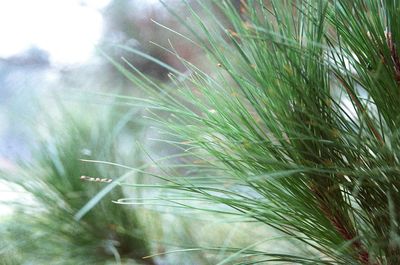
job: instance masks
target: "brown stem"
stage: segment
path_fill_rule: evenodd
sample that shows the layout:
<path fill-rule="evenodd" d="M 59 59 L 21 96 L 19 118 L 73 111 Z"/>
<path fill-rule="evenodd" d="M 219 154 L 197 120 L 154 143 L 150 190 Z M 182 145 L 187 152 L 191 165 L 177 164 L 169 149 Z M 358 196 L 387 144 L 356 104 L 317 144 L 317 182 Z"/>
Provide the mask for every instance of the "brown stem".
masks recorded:
<path fill-rule="evenodd" d="M 320 208 L 324 214 L 335 228 L 338 233 L 347 241 L 353 241 L 351 245 L 357 255 L 357 258 L 360 264 L 369 265 L 373 264 L 377 265 L 377 263 L 371 263 L 370 257 L 368 252 L 367 252 L 359 239 L 357 239 L 357 234 L 354 229 L 352 229 L 346 220 L 348 219 L 338 210 L 335 209 L 330 202 L 335 198 L 329 195 L 333 193 L 332 187 L 328 187 L 320 188 L 317 184 L 312 187 L 312 190 L 317 197 Z"/>
<path fill-rule="evenodd" d="M 392 60 L 394 65 L 395 78 L 398 84 L 399 82 L 400 84 L 400 59 L 397 53 L 396 46 L 393 40 L 391 32 L 385 32 L 387 44 L 389 48 L 391 55 Z"/>

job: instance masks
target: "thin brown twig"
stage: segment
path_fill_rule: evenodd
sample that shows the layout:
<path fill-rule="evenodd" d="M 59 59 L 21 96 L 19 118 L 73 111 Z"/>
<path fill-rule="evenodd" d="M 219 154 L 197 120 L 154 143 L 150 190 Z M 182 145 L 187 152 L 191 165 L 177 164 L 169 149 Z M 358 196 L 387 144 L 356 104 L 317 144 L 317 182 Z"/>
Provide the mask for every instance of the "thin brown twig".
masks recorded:
<path fill-rule="evenodd" d="M 363 107 L 361 103 L 358 99 L 352 92 L 343 79 L 336 74 L 335 75 L 339 81 L 345 89 L 348 94 L 353 102 L 355 103 L 355 105 L 360 112 L 364 115 L 365 115 L 368 128 L 369 128 L 374 135 L 376 139 L 380 142 L 381 145 L 384 145 L 384 141 L 383 138 L 378 131 L 373 125 L 369 117 L 366 112 L 365 108 Z"/>

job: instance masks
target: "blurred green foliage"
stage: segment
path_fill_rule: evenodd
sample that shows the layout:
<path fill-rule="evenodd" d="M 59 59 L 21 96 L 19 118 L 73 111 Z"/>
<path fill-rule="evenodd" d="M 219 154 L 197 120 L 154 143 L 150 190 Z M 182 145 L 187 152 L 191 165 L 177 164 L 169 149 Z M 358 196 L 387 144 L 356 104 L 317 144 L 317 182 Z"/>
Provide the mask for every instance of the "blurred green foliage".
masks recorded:
<path fill-rule="evenodd" d="M 118 185 L 87 214 L 78 222 L 73 216 L 95 195 L 108 183 L 86 181 L 79 178 L 83 175 L 101 179 L 114 179 L 123 173 L 115 167 L 103 166 L 97 163 L 80 161 L 80 158 L 118 162 L 115 146 L 117 136 L 112 133 L 118 122 L 117 113 L 109 108 L 90 107 L 95 114 L 73 111 L 61 110 L 58 117 L 48 115 L 46 120 L 47 124 L 41 128 L 42 135 L 37 134 L 37 140 L 41 139 L 34 153 L 32 162 L 21 162 L 16 172 L 2 172 L 1 177 L 23 189 L 23 199 L 16 204 L 15 213 L 2 221 L 2 239 L 6 241 L 5 248 L 17 254 L 23 264 L 105 264 L 110 261 L 146 264 L 153 264 L 151 259 L 142 260 L 142 257 L 150 254 L 149 243 L 137 216 L 139 213 L 131 207 L 118 207 L 111 202 L 125 196 L 122 190 Z"/>

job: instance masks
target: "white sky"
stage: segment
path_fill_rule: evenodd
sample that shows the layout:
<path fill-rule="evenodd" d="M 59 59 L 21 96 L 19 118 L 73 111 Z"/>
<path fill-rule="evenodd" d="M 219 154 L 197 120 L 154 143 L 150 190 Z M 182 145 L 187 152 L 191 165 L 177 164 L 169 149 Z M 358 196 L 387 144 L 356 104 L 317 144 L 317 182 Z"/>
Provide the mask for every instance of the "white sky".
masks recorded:
<path fill-rule="evenodd" d="M 94 47 L 101 37 L 102 31 L 102 17 L 99 11 L 108 4 L 111 0 L 0 0 L 0 57 L 7 57 L 18 53 L 32 46 L 36 46 L 50 53 L 51 62 L 61 64 L 67 64 L 80 63 L 86 61 L 93 53 Z M 151 4 L 155 4 L 159 0 L 139 0 Z"/>
<path fill-rule="evenodd" d="M 58 63 L 78 63 L 84 61 L 90 57 L 93 47 L 100 38 L 102 30 L 102 17 L 96 8 L 101 8 L 101 5 L 93 6 L 93 1 L 85 1 L 89 3 L 85 6 L 80 5 L 78 0 L 15 0 L 9 1 L 0 1 L 0 32 L 2 41 L 0 43 L 0 56 L 7 56 L 18 53 L 34 45 L 49 52 L 53 62 Z M 102 1 L 97 2 L 106 5 L 108 1 Z"/>

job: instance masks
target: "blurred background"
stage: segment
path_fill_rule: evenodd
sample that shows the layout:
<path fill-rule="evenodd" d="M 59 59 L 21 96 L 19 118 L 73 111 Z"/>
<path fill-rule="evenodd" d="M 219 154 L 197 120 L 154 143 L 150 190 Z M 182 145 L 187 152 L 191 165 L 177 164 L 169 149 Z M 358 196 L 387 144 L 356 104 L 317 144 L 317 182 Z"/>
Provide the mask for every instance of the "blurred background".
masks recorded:
<path fill-rule="evenodd" d="M 177 38 L 151 21 L 153 19 L 165 25 L 177 28 L 177 24 L 157 0 L 64 0 L 57 1 L 43 0 L 28 1 L 19 0 L 15 1 L 1 1 L 0 6 L 0 30 L 2 37 L 0 45 L 0 136 L 0 150 L 2 164 L 18 159 L 30 159 L 31 155 L 27 142 L 31 141 L 29 133 L 24 126 L 27 121 L 40 114 L 36 112 L 38 101 L 43 101 L 65 90 L 72 101 L 80 91 L 106 91 L 135 90 L 118 71 L 103 57 L 99 55 L 98 49 L 103 49 L 119 61 L 122 56 L 133 63 L 140 69 L 155 78 L 165 80 L 167 71 L 155 64 L 138 57 L 136 58 L 119 48 L 106 48 L 116 44 L 134 47 L 179 68 L 175 59 L 150 43 L 150 41 L 163 45 L 168 45 L 168 40 L 174 40 L 177 48 L 185 58 L 196 56 L 192 47 L 181 44 Z M 180 8 L 179 1 L 165 1 L 175 8 Z"/>

